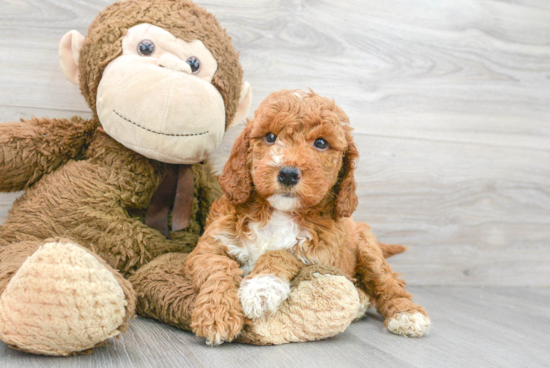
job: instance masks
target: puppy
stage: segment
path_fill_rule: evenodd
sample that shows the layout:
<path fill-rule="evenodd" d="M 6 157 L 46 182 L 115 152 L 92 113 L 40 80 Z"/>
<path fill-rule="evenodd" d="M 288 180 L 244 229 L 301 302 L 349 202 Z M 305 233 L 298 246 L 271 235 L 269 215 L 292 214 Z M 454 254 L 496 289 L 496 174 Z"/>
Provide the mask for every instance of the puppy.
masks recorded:
<path fill-rule="evenodd" d="M 385 319 L 385 325 L 392 333 L 414 337 L 422 336 L 432 324 L 425 310 L 412 302 L 412 295 L 405 291 L 404 284 L 391 270 L 383 257 L 405 250 L 399 247 L 379 244 L 368 225 L 354 222 L 351 216 L 358 203 L 354 173 L 358 152 L 353 140 L 348 117 L 333 101 L 311 92 L 283 90 L 272 94 L 264 100 L 235 143 L 220 180 L 225 195 L 212 206 L 206 230 L 184 266 L 198 293 L 191 327 L 198 335 L 211 337 L 209 343 L 218 344 L 237 336 L 243 324 L 243 315 L 253 320 L 275 311 L 290 292 L 290 282 L 305 265 L 319 264 L 338 267 L 355 280 L 360 293 L 365 292 L 374 300 L 377 310 Z"/>

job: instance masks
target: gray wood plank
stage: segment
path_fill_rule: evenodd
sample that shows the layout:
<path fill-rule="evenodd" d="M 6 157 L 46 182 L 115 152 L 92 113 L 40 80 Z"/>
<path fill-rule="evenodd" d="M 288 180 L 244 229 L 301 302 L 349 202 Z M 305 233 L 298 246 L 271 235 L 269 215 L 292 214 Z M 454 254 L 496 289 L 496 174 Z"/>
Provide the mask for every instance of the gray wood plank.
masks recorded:
<path fill-rule="evenodd" d="M 526 285 L 547 286 L 550 281 L 550 242 L 550 194 L 543 183 L 550 183 L 550 154 L 540 151 L 437 142 L 430 142 L 428 148 L 425 141 L 356 135 L 361 155 L 359 166 L 363 168 L 357 175 L 360 203 L 354 217 L 371 225 L 379 238 L 385 241 L 410 245 L 410 251 L 394 258 L 390 263 L 412 284 L 465 284 L 513 286 Z"/>
<path fill-rule="evenodd" d="M 11 209 L 12 205 L 12 203 L 24 192 L 16 192 L 14 193 L 0 193 L 0 223 L 3 223 L 6 219 L 7 218 L 9 209 Z"/>
<path fill-rule="evenodd" d="M 380 316 L 371 310 L 367 318 L 350 326 L 344 333 L 325 341 L 269 347 L 258 347 L 239 344 L 227 344 L 213 348 L 205 346 L 203 341 L 189 333 L 140 317 L 132 322 L 128 331 L 119 339 L 113 339 L 90 355 L 65 358 L 48 358 L 35 356 L 10 349 L 0 344 L 0 366 L 5 367 L 111 367 L 283 367 L 415 367 L 547 367 L 550 360 L 550 336 L 547 332 L 550 327 L 549 289 L 456 287 L 411 287 L 410 291 L 416 295 L 416 301 L 426 307 L 434 323 L 434 329 L 424 338 L 412 339 L 396 336 L 384 330 Z"/>
<path fill-rule="evenodd" d="M 252 83 L 254 94 L 253 109 L 274 89 L 311 87 L 319 93 L 332 97 L 349 113 L 362 154 L 358 172 L 360 206 L 355 217 L 371 225 L 382 240 L 410 245 L 410 252 L 391 261 L 411 284 L 550 286 L 550 213 L 548 156 L 550 142 L 550 4 L 542 0 L 500 1 L 463 0 L 457 1 L 399 0 L 366 2 L 357 0 L 331 1 L 206 0 L 198 2 L 217 16 L 240 51 L 246 79 Z M 21 117 L 91 115 L 77 88 L 64 79 L 58 67 L 57 47 L 60 37 L 71 28 L 86 34 L 87 25 L 110 0 L 11 0 L 0 2 L 0 70 L 7 71 L 0 74 L 0 122 L 16 120 Z M 232 128 L 214 158 L 216 168 L 220 170 L 241 127 Z M 0 194 L 0 222 L 4 221 L 15 195 Z"/>
<path fill-rule="evenodd" d="M 409 4 L 405 2 L 375 2 L 366 6 L 359 1 L 329 2 L 279 2 L 257 1 L 247 3 L 210 1 L 200 3 L 216 14 L 232 36 L 241 56 L 247 79 L 251 81 L 255 92 L 254 107 L 271 91 L 283 88 L 304 88 L 309 86 L 323 94 L 333 96 L 346 110 L 359 131 L 371 134 L 502 145 L 547 149 L 549 111 L 546 102 L 550 96 L 550 66 L 546 61 L 550 56 L 550 10 L 526 2 L 508 3 L 497 1 L 482 2 L 476 1 L 447 2 L 439 7 L 425 0 Z M 85 33 L 88 23 L 105 3 L 34 1 L 36 12 L 23 11 L 5 17 L 1 24 L 0 67 L 13 72 L 4 75 L 0 104 L 7 105 L 82 110 L 86 107 L 76 88 L 63 79 L 57 65 L 56 51 L 59 38 L 69 29 L 75 28 Z M 11 0 L 15 4 L 28 4 L 21 0 Z M 347 27 L 337 27 L 344 19 Z"/>
<path fill-rule="evenodd" d="M 91 118 L 92 114 L 89 109 L 77 110 L 65 110 L 20 106 L 0 105 L 0 118 L 2 122 L 17 122 L 21 119 L 28 119 L 32 117 L 65 118 L 70 118 L 74 116 L 80 116 L 84 118 Z"/>

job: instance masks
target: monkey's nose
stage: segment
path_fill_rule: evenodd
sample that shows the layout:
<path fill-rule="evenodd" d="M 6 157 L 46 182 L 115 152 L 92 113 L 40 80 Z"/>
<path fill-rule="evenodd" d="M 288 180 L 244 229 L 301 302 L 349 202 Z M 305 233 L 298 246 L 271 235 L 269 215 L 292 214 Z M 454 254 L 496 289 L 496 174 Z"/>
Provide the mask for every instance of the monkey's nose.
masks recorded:
<path fill-rule="evenodd" d="M 298 169 L 294 167 L 284 167 L 282 168 L 281 168 L 277 177 L 278 181 L 282 184 L 286 186 L 291 186 L 295 185 L 299 182 L 300 178 L 300 173 Z"/>
<path fill-rule="evenodd" d="M 175 56 L 168 54 L 164 54 L 159 58 L 158 65 L 171 70 L 184 72 L 188 74 L 192 73 L 191 69 L 188 63 L 180 59 Z"/>

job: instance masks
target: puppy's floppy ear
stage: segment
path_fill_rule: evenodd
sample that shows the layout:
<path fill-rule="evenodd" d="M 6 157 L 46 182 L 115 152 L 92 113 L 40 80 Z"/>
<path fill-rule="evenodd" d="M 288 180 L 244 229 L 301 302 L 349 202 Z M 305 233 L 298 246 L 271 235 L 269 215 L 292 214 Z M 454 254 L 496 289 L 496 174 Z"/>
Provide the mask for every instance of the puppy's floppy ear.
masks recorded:
<path fill-rule="evenodd" d="M 250 148 L 250 135 L 253 123 L 250 120 L 243 131 L 234 143 L 230 156 L 219 179 L 220 184 L 222 189 L 228 198 L 232 203 L 239 204 L 246 202 L 252 192 L 252 177 L 250 172 L 250 168 L 248 164 L 248 156 Z"/>
<path fill-rule="evenodd" d="M 348 143 L 348 148 L 345 153 L 340 175 L 340 182 L 337 189 L 337 195 L 335 203 L 335 212 L 338 217 L 350 217 L 355 210 L 358 204 L 358 199 L 356 193 L 356 183 L 354 175 L 356 161 L 359 155 L 358 151 L 355 144 L 349 136 Z"/>

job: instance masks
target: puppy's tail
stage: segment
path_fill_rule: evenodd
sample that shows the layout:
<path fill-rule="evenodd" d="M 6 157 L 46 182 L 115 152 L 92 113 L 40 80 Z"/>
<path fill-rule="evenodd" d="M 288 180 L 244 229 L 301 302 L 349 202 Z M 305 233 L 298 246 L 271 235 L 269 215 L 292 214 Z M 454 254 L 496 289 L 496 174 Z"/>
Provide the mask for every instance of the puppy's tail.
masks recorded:
<path fill-rule="evenodd" d="M 384 256 L 384 258 L 388 258 L 397 254 L 399 254 L 405 252 L 408 248 L 402 245 L 394 244 L 389 244 L 381 243 L 379 242 L 378 244 L 382 251 Z"/>

